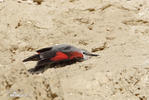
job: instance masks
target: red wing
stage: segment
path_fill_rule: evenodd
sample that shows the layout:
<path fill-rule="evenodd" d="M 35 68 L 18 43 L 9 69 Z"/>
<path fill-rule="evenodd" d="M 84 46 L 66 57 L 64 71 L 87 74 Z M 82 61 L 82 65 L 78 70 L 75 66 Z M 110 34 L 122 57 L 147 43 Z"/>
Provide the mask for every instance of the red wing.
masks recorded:
<path fill-rule="evenodd" d="M 56 52 L 56 56 L 53 57 L 49 60 L 54 61 L 58 61 L 67 60 L 68 58 L 68 57 L 65 53 L 61 52 Z"/>
<path fill-rule="evenodd" d="M 83 55 L 81 53 L 78 52 L 70 52 L 68 55 L 62 52 L 58 52 L 56 53 L 56 56 L 53 57 L 50 59 L 52 61 L 72 60 L 76 58 L 83 58 Z M 69 55 L 69 56 L 68 56 Z"/>

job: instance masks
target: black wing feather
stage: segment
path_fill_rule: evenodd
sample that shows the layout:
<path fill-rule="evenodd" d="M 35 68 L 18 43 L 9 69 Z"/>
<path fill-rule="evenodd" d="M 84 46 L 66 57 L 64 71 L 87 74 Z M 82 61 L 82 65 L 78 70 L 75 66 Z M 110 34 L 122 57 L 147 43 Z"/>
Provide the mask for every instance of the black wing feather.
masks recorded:
<path fill-rule="evenodd" d="M 50 62 L 50 59 L 44 59 L 39 61 L 38 61 L 36 66 L 41 66 L 45 65 L 50 64 L 51 60 Z"/>
<path fill-rule="evenodd" d="M 40 53 L 44 52 L 49 51 L 53 48 L 51 47 L 46 47 L 48 48 L 43 48 L 36 51 L 36 52 Z"/>
<path fill-rule="evenodd" d="M 23 62 L 32 61 L 39 61 L 40 59 L 40 58 L 39 54 L 36 54 L 23 60 Z"/>

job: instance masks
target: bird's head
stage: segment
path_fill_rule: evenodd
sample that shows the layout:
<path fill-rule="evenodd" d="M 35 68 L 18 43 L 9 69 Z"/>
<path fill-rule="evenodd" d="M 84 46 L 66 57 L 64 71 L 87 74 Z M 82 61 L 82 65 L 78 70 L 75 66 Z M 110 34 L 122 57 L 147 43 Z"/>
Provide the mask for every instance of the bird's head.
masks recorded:
<path fill-rule="evenodd" d="M 84 57 L 83 57 L 85 60 L 89 58 L 91 56 L 100 56 L 97 54 L 93 54 L 84 49 L 81 49 L 81 51 Z"/>

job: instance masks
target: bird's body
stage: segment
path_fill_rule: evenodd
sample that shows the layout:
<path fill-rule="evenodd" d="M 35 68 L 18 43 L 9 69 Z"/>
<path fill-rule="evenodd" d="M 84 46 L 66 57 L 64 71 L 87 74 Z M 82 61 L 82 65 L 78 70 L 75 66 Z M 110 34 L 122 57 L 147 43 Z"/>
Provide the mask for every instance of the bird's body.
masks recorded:
<path fill-rule="evenodd" d="M 36 51 L 39 54 L 36 54 L 23 60 L 23 62 L 32 61 L 38 61 L 37 65 L 35 66 L 34 71 L 32 68 L 32 72 L 35 72 L 47 65 L 57 63 L 63 62 L 76 61 L 82 61 L 86 59 L 86 55 L 91 56 L 97 56 L 99 55 L 89 53 L 85 50 L 80 49 L 70 45 L 64 44 L 59 44 L 61 45 L 56 45 L 51 47 L 43 48 Z"/>

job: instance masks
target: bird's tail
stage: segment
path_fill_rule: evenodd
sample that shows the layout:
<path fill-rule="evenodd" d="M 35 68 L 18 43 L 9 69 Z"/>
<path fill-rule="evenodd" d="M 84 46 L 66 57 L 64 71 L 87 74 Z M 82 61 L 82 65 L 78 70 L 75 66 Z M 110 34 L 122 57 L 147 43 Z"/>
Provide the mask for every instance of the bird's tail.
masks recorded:
<path fill-rule="evenodd" d="M 40 55 L 38 54 L 36 54 L 23 60 L 23 62 L 32 61 L 39 61 L 40 59 Z"/>

